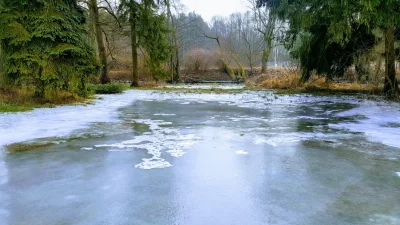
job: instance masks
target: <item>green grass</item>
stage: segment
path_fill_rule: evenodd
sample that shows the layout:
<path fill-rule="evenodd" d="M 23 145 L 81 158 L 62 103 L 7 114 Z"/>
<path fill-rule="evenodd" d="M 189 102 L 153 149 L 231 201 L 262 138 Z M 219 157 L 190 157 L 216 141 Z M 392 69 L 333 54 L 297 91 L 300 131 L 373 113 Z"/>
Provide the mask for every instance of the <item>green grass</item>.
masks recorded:
<path fill-rule="evenodd" d="M 29 111 L 35 108 L 35 105 L 29 104 L 16 104 L 8 103 L 1 101 L 0 102 L 0 112 L 20 112 Z"/>
<path fill-rule="evenodd" d="M 116 94 L 121 93 L 127 89 L 128 89 L 128 86 L 123 84 L 111 83 L 107 84 L 92 84 L 88 86 L 88 89 L 90 93 L 97 94 Z"/>
<path fill-rule="evenodd" d="M 6 146 L 6 150 L 9 152 L 22 152 L 27 151 L 34 150 L 52 145 L 54 145 L 53 143 L 49 142 L 44 142 L 42 143 L 16 143 L 9 145 Z"/>

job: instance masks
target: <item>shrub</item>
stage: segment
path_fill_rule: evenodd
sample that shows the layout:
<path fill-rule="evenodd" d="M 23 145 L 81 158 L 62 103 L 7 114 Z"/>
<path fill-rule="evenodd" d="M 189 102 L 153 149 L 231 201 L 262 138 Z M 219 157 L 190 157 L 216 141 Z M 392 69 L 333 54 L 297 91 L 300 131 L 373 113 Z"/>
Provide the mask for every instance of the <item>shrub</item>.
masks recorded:
<path fill-rule="evenodd" d="M 203 49 L 192 49 L 185 58 L 184 65 L 185 69 L 188 70 L 193 71 L 197 71 L 206 70 L 208 67 L 208 61 L 210 54 L 207 50 Z"/>
<path fill-rule="evenodd" d="M 126 91 L 126 86 L 122 84 L 113 83 L 110 83 L 106 84 L 98 84 L 94 85 L 94 84 L 88 86 L 90 92 L 96 94 L 113 94 L 122 93 L 125 89 Z"/>

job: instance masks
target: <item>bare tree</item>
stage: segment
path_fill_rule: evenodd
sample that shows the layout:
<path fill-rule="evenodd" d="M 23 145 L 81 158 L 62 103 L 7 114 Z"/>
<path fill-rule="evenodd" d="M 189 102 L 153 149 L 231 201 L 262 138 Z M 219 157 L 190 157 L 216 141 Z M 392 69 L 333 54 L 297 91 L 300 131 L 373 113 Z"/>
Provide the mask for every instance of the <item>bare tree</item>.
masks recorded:
<path fill-rule="evenodd" d="M 93 21 L 94 30 L 96 39 L 99 58 L 100 64 L 100 81 L 102 84 L 109 83 L 110 79 L 108 73 L 107 55 L 104 41 L 104 37 L 103 35 L 104 31 L 101 24 L 100 17 L 100 10 L 103 10 L 111 15 L 117 22 L 118 20 L 111 8 L 111 3 L 107 0 L 103 0 L 100 5 L 97 0 L 82 0 L 81 2 L 86 4 L 88 8 Z"/>
<path fill-rule="evenodd" d="M 258 7 L 255 0 L 250 0 L 252 7 L 253 12 L 257 27 L 257 31 L 259 31 L 263 36 L 264 43 L 264 47 L 262 57 L 262 68 L 261 72 L 264 73 L 267 71 L 268 59 L 272 49 L 273 48 L 272 43 L 275 37 L 276 28 L 277 24 L 277 15 L 273 13 L 272 13 L 270 9 L 266 7 L 262 8 Z"/>

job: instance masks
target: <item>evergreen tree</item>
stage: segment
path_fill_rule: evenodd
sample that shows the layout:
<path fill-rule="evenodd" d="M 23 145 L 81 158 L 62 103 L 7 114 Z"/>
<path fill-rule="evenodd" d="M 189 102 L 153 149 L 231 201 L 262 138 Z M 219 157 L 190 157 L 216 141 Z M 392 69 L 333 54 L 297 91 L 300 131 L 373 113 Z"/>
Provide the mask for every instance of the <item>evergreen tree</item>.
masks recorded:
<path fill-rule="evenodd" d="M 398 82 L 396 79 L 395 62 L 396 58 L 395 49 L 396 36 L 395 31 L 400 21 L 400 1 L 392 0 L 365 0 L 355 1 L 351 0 L 335 1 L 305 0 L 257 0 L 259 7 L 265 6 L 272 7 L 276 12 L 280 18 L 288 22 L 289 28 L 286 34 L 286 43 L 289 48 L 293 47 L 293 43 L 300 41 L 300 46 L 295 53 L 295 56 L 300 59 L 303 72 L 303 80 L 307 80 L 312 70 L 327 74 L 328 78 L 343 75 L 344 71 L 353 64 L 353 61 L 363 53 L 371 49 L 376 43 L 372 30 L 378 29 L 383 31 L 385 38 L 386 73 L 385 76 L 384 91 L 387 95 L 394 96 L 399 93 Z"/>
<path fill-rule="evenodd" d="M 0 33 L 1 47 L 3 52 L 5 76 L 8 81 L 15 84 L 33 84 L 35 87 L 35 96 L 44 98 L 45 90 L 49 88 L 56 88 L 69 91 L 83 95 L 87 95 L 86 86 L 89 76 L 97 73 L 98 67 L 93 49 L 86 42 L 84 26 L 85 20 L 84 12 L 77 4 L 75 0 L 55 0 L 51 1 L 43 0 L 2 0 L 0 3 Z"/>
<path fill-rule="evenodd" d="M 149 68 L 152 75 L 155 80 L 166 79 L 168 78 L 168 71 L 164 68 L 164 64 L 168 61 L 171 53 L 171 46 L 168 40 L 168 36 L 167 36 L 170 31 L 168 28 L 167 20 L 164 14 L 160 15 L 156 13 L 157 6 L 153 3 L 149 3 L 143 2 L 146 4 L 142 4 L 140 8 L 140 21 L 138 33 L 139 37 L 139 43 L 146 51 L 148 60 L 146 60 L 146 65 Z"/>
<path fill-rule="evenodd" d="M 133 0 L 122 0 L 120 6 L 120 11 L 122 16 L 128 19 L 130 26 L 130 31 L 132 50 L 132 74 L 133 80 L 131 86 L 139 86 L 138 67 L 137 60 L 138 62 L 138 56 L 137 52 L 139 46 L 145 48 L 148 58 L 147 56 L 146 64 L 149 68 L 155 80 L 167 78 L 168 74 L 163 65 L 168 61 L 171 51 L 171 47 L 168 42 L 167 35 L 169 31 L 168 29 L 165 15 L 161 15 L 157 14 L 157 4 L 152 0 L 144 0 L 139 3 Z"/>

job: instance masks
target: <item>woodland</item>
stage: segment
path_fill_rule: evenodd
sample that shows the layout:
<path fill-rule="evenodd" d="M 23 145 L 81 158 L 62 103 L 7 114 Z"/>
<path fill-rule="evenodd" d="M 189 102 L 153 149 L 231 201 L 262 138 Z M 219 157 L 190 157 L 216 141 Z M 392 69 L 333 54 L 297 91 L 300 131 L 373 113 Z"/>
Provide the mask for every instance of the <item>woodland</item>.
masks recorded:
<path fill-rule="evenodd" d="M 202 80 L 218 77 L 244 83 L 252 77 L 262 77 L 254 80 L 256 85 L 278 80 L 284 82 L 290 79 L 290 85 L 283 88 L 298 86 L 312 79 L 323 79 L 324 83 L 339 82 L 373 85 L 376 90 L 388 97 L 397 98 L 400 94 L 396 75 L 399 63 L 399 25 L 400 2 L 396 0 L 327 1 L 311 0 L 248 0 L 248 12 L 232 14 L 228 17 L 215 16 L 211 21 L 204 21 L 202 17 L 194 12 L 187 13 L 183 4 L 174 0 L 144 1 L 126 0 L 115 1 L 107 0 L 0 0 L 0 82 L 3 97 L 13 90 L 25 90 L 37 99 L 50 99 L 62 92 L 84 97 L 88 95 L 91 84 L 105 84 L 117 81 L 129 82 L 131 87 L 143 86 L 148 81 L 157 83 L 191 81 L 195 77 Z M 279 69 L 271 72 L 274 67 Z M 280 88 L 279 84 L 273 87 Z"/>

